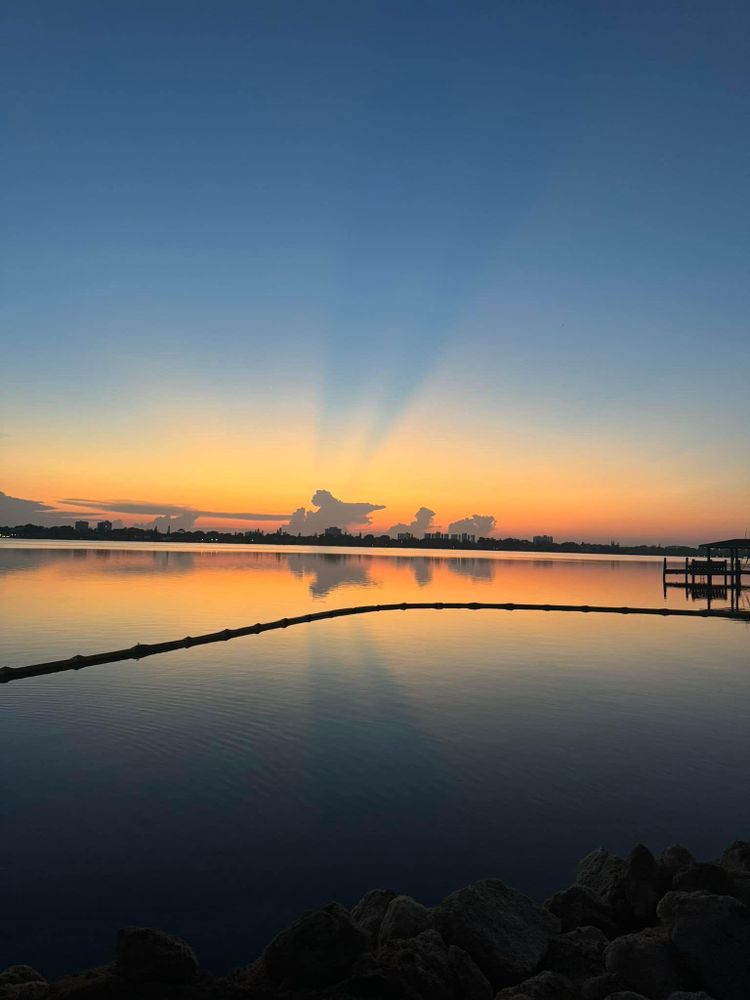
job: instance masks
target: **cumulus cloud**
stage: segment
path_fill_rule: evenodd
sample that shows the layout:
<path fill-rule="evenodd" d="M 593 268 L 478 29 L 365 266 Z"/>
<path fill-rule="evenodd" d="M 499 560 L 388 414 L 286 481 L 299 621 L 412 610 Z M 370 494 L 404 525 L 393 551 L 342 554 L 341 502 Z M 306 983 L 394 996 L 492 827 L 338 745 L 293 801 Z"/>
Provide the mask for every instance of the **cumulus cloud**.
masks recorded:
<path fill-rule="evenodd" d="M 423 505 L 416 513 L 414 519 L 410 524 L 400 523 L 395 524 L 389 529 L 388 533 L 393 539 L 399 534 L 408 532 L 412 534 L 416 537 L 422 537 L 426 531 L 434 530 L 434 522 L 435 512 Z"/>
<path fill-rule="evenodd" d="M 371 525 L 371 513 L 384 509 L 384 505 L 356 502 L 347 502 L 337 499 L 328 490 L 318 490 L 313 496 L 311 502 L 318 510 L 307 510 L 303 507 L 298 508 L 291 516 L 287 527 L 288 533 L 307 535 L 323 532 L 328 527 L 350 528 Z"/>
<path fill-rule="evenodd" d="M 450 524 L 448 529 L 449 533 L 467 533 L 474 534 L 478 537 L 488 537 L 495 528 L 496 521 L 495 516 L 474 514 L 470 516 L 456 521 Z"/>

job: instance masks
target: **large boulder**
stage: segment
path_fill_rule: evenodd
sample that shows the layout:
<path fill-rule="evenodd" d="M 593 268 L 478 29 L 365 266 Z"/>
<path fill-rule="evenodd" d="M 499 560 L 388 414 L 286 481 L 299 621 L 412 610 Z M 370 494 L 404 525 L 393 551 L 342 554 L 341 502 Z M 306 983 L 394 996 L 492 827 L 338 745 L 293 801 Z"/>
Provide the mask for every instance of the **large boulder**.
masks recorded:
<path fill-rule="evenodd" d="M 660 853 L 655 856 L 655 860 L 664 874 L 667 882 L 671 881 L 675 874 L 692 864 L 695 860 L 692 854 L 687 848 L 682 845 L 672 845 Z"/>
<path fill-rule="evenodd" d="M 622 859 L 601 848 L 592 852 L 580 861 L 577 868 L 577 883 L 590 889 L 612 910 L 615 919 L 623 929 L 635 929 L 654 922 L 657 902 L 669 886 L 669 878 L 648 849 L 639 843 L 630 853 L 626 859 Z"/>
<path fill-rule="evenodd" d="M 603 974 L 593 977 L 585 981 L 581 988 L 581 1000 L 605 1000 L 613 994 L 622 990 L 624 986 L 619 977 L 612 973 L 603 973 Z"/>
<path fill-rule="evenodd" d="M 589 926 L 600 928 L 607 936 L 614 936 L 617 930 L 614 918 L 612 907 L 607 904 L 588 886 L 575 884 L 555 893 L 543 902 L 544 907 L 560 919 L 562 932 L 568 932 L 578 927 Z"/>
<path fill-rule="evenodd" d="M 677 873 L 672 880 L 672 887 L 675 891 L 690 892 L 702 891 L 722 895 L 732 895 L 734 891 L 734 882 L 730 874 L 721 865 L 703 862 L 694 862 Z"/>
<path fill-rule="evenodd" d="M 338 982 L 348 977 L 357 958 L 370 947 L 370 938 L 366 931 L 354 921 L 349 913 L 338 904 L 332 903 L 320 909 L 308 912 L 274 938 L 263 954 L 263 968 L 270 979 L 278 984 L 287 984 L 295 988 L 313 988 Z"/>
<path fill-rule="evenodd" d="M 49 986 L 45 978 L 33 968 L 27 965 L 15 965 L 7 968 L 0 972 L 0 1000 L 41 1000 L 48 995 Z"/>
<path fill-rule="evenodd" d="M 750 841 L 735 841 L 725 849 L 719 860 L 719 864 L 726 869 L 733 872 L 741 872 L 750 873 Z"/>
<path fill-rule="evenodd" d="M 198 963 L 191 947 L 180 938 L 157 929 L 140 927 L 127 927 L 119 930 L 116 941 L 115 967 L 118 974 L 129 983 L 155 983 L 183 985 L 194 981 L 198 973 Z"/>
<path fill-rule="evenodd" d="M 668 998 L 668 1000 L 713 1000 L 713 998 L 703 991 L 678 991 L 671 994 Z"/>
<path fill-rule="evenodd" d="M 409 896 L 403 895 L 396 897 L 390 902 L 380 925 L 379 938 L 379 948 L 392 939 L 402 939 L 415 937 L 422 932 L 430 929 L 432 925 L 431 913 L 426 907 Z"/>
<path fill-rule="evenodd" d="M 544 961 L 545 968 L 562 974 L 572 981 L 574 985 L 581 986 L 586 980 L 604 973 L 604 950 L 608 943 L 606 936 L 600 929 L 593 927 L 579 927 L 569 932 L 551 937 L 548 951 Z"/>
<path fill-rule="evenodd" d="M 433 911 L 434 925 L 448 944 L 455 944 L 470 954 L 495 989 L 518 982 L 534 974 L 546 954 L 550 936 L 560 931 L 559 919 L 523 894 L 505 885 L 502 881 L 490 879 L 477 882 L 446 897 Z"/>
<path fill-rule="evenodd" d="M 368 934 L 374 947 L 377 943 L 381 924 L 390 903 L 397 896 L 396 892 L 390 889 L 376 889 L 369 892 L 351 908 L 351 916 Z"/>
<path fill-rule="evenodd" d="M 427 930 L 412 938 L 391 940 L 380 950 L 377 961 L 384 973 L 397 977 L 403 991 L 410 991 L 422 1000 L 455 1000 L 457 993 L 457 984 L 455 979 L 449 950 L 442 938 L 435 930 Z"/>
<path fill-rule="evenodd" d="M 731 896 L 696 892 L 690 893 L 671 891 L 661 901 L 658 908 L 658 917 L 668 929 L 671 941 L 683 965 L 716 1000 L 746 1000 L 750 995 L 750 908 Z"/>
<path fill-rule="evenodd" d="M 454 945 L 450 945 L 448 951 L 451 968 L 462 1000 L 493 1000 L 493 991 L 489 982 L 469 954 L 462 949 Z"/>
<path fill-rule="evenodd" d="M 577 992 L 570 981 L 564 976 L 556 972 L 545 971 L 516 985 L 504 989 L 497 993 L 495 1000 L 513 1000 L 519 996 L 526 997 L 530 1000 L 578 1000 Z"/>
<path fill-rule="evenodd" d="M 640 932 L 620 937 L 610 943 L 604 952 L 605 967 L 608 972 L 615 974 L 626 987 L 645 994 L 655 1000 L 664 1000 L 671 993 L 684 985 L 675 964 L 675 952 L 668 935 L 663 928 L 648 928 Z"/>

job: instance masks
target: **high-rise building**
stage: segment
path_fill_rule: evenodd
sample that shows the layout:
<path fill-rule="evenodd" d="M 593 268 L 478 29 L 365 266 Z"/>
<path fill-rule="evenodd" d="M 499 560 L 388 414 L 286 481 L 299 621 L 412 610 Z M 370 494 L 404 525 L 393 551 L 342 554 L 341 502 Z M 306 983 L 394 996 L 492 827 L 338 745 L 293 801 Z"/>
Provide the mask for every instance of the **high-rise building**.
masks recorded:
<path fill-rule="evenodd" d="M 77 520 L 74 526 L 76 531 L 89 531 L 89 521 L 85 520 Z"/>

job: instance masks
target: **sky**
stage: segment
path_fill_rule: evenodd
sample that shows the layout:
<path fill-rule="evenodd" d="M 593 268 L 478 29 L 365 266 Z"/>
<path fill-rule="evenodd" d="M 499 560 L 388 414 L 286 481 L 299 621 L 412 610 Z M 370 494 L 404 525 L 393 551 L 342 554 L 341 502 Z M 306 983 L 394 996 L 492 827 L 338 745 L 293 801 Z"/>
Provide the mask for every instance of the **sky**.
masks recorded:
<path fill-rule="evenodd" d="M 352 529 L 385 530 L 428 508 L 438 528 L 475 516 L 494 518 L 495 535 L 689 543 L 742 534 L 750 527 L 748 201 L 750 9 L 745 3 L 498 0 L 491 2 L 169 0 L 6 0 L 2 9 L 2 165 L 0 480 L 0 515 L 36 512 L 50 524 L 85 513 L 144 523 L 157 517 L 205 527 L 268 527 L 321 514 L 311 498 L 322 493 L 359 508 Z"/>

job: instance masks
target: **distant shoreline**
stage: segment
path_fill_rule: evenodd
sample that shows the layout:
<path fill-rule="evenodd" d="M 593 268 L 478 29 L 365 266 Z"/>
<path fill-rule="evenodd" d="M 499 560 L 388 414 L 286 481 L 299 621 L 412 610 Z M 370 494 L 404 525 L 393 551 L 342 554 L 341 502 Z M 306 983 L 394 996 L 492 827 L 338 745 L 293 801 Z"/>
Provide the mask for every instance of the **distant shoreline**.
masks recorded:
<path fill-rule="evenodd" d="M 600 554 L 667 557 L 672 556 L 695 556 L 702 553 L 697 547 L 676 545 L 624 545 L 567 541 L 563 542 L 535 543 L 529 540 L 510 538 L 503 539 L 481 538 L 474 542 L 451 540 L 422 539 L 396 540 L 386 535 L 358 534 L 301 536 L 275 532 L 252 531 L 235 533 L 211 531 L 178 531 L 171 533 L 133 527 L 100 531 L 94 529 L 80 530 L 67 526 L 46 527 L 35 525 L 0 526 L 0 539 L 35 540 L 98 541 L 137 542 L 191 544 L 213 544 L 328 547 L 345 549 L 364 548 L 397 550 L 456 551 L 480 553 L 491 552 L 527 552 L 545 554 Z"/>

